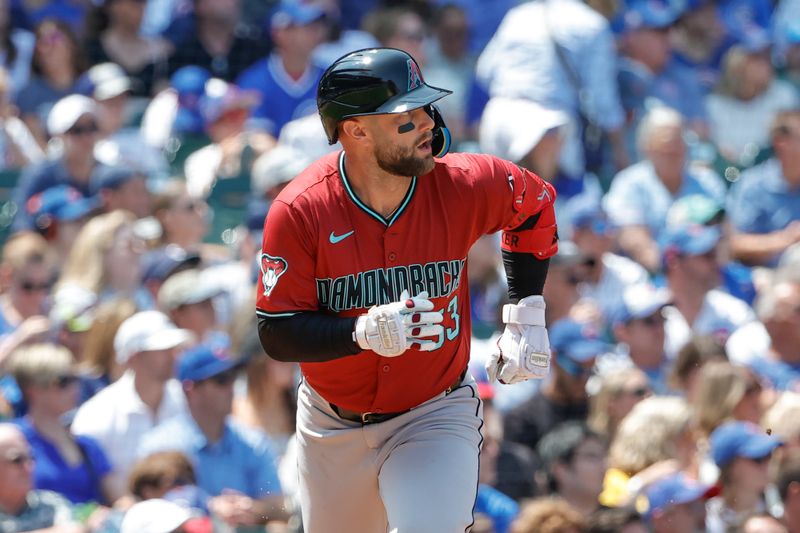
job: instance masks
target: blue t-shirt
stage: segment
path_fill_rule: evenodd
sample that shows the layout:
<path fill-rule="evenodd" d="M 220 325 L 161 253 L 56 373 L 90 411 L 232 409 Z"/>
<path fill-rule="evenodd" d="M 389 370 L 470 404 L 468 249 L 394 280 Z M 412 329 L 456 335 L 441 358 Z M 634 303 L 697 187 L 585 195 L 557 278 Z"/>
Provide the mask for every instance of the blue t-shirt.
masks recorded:
<path fill-rule="evenodd" d="M 258 91 L 261 96 L 261 103 L 253 110 L 252 117 L 257 120 L 259 126 L 277 138 L 283 126 L 294 119 L 317 112 L 316 101 L 317 85 L 323 72 L 321 68 L 311 65 L 299 80 L 292 79 L 286 72 L 279 56 L 273 54 L 255 63 L 242 73 L 236 82 L 241 89 Z"/>
<path fill-rule="evenodd" d="M 511 525 L 518 514 L 519 510 L 519 505 L 513 499 L 494 488 L 488 485 L 480 484 L 475 504 L 475 511 L 483 514 L 487 516 L 492 520 L 493 530 L 497 533 L 508 533 Z"/>
<path fill-rule="evenodd" d="M 78 466 L 68 465 L 56 446 L 39 433 L 33 426 L 28 418 L 17 419 L 18 425 L 24 434 L 30 445 L 35 459 L 34 470 L 34 478 L 35 488 L 53 491 L 63 496 L 75 504 L 90 502 L 104 502 L 104 498 L 100 490 L 101 480 L 111 472 L 111 466 L 106 455 L 95 440 L 86 436 L 76 436 L 75 441 L 82 451 L 84 459 Z"/>
<path fill-rule="evenodd" d="M 230 421 L 226 422 L 222 438 L 217 443 L 209 443 L 191 416 L 179 416 L 162 423 L 146 433 L 140 442 L 138 454 L 141 458 L 153 452 L 173 450 L 182 452 L 193 461 L 197 477 L 198 486 L 212 496 L 220 495 L 225 489 L 235 490 L 253 498 L 258 499 L 268 495 L 280 495 L 281 491 L 272 444 L 264 434 Z"/>
<path fill-rule="evenodd" d="M 754 359 L 750 362 L 750 366 L 754 372 L 766 380 L 775 389 L 779 391 L 785 391 L 800 392 L 800 364 L 793 365 L 782 361 L 777 361 L 760 357 Z"/>

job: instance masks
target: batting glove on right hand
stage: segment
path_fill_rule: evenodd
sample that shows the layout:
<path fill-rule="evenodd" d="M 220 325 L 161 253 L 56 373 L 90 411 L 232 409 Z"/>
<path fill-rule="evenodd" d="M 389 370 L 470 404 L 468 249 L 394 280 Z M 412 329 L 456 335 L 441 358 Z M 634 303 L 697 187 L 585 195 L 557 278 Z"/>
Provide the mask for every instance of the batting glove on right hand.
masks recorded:
<path fill-rule="evenodd" d="M 549 372 L 551 354 L 548 335 L 545 326 L 545 303 L 542 296 L 530 296 L 520 300 L 518 304 L 506 304 L 503 309 L 503 320 L 507 325 L 497 344 L 497 348 L 490 356 L 485 367 L 491 384 L 497 378 L 503 384 L 512 384 L 534 378 L 545 378 Z"/>
<path fill-rule="evenodd" d="M 426 291 L 411 299 L 407 290 L 402 292 L 399 301 L 373 307 L 364 315 L 359 316 L 355 324 L 354 339 L 362 349 L 371 350 L 384 357 L 397 357 L 415 344 L 421 351 L 430 351 L 436 348 L 437 342 L 424 337 L 437 337 L 443 333 L 443 328 L 440 324 L 443 320 L 443 312 L 433 311 L 434 305 L 429 298 Z"/>

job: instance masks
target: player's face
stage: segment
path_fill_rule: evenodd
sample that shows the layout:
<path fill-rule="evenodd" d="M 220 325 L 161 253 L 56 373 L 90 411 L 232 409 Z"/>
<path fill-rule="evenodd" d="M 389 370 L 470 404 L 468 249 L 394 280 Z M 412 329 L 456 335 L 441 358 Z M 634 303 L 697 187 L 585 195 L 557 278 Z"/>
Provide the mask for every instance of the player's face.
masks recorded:
<path fill-rule="evenodd" d="M 433 120 L 423 109 L 419 108 L 409 112 L 374 116 L 370 129 L 373 135 L 374 143 L 374 155 L 378 165 L 381 169 L 392 174 L 411 177 L 424 175 L 434 169 L 434 163 L 431 140 L 432 136 Z M 399 132 L 408 129 L 411 125 L 415 127 L 404 133 Z"/>

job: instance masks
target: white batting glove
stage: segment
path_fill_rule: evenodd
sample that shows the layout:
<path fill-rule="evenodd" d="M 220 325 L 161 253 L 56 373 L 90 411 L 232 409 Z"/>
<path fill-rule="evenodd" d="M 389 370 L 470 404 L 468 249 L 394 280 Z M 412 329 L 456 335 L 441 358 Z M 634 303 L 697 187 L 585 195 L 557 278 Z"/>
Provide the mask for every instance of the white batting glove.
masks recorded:
<path fill-rule="evenodd" d="M 436 348 L 437 342 L 425 337 L 437 337 L 443 333 L 443 328 L 440 324 L 443 320 L 443 312 L 433 311 L 434 305 L 430 300 L 427 292 L 422 292 L 417 296 L 410 299 L 408 291 L 403 291 L 399 301 L 373 307 L 364 315 L 359 316 L 355 324 L 354 339 L 362 349 L 371 350 L 384 357 L 397 357 L 414 345 L 423 351 L 430 351 Z"/>
<path fill-rule="evenodd" d="M 521 299 L 518 304 L 506 304 L 503 309 L 503 321 L 507 326 L 497 342 L 497 348 L 490 356 L 486 364 L 486 369 L 491 384 L 497 378 L 501 383 L 512 384 L 534 378 L 543 378 L 548 375 L 551 355 L 548 334 L 545 328 L 545 303 L 543 297 L 537 295 Z"/>

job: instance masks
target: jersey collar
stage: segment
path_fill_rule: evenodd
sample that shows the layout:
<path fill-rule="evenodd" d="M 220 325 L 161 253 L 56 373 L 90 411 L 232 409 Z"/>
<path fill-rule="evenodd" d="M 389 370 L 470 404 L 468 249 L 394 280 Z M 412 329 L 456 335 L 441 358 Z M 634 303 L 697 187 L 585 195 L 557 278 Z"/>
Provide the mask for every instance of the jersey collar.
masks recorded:
<path fill-rule="evenodd" d="M 412 177 L 411 185 L 408 190 L 399 207 L 392 216 L 387 219 L 363 203 L 357 196 L 353 190 L 346 175 L 344 162 L 345 158 L 345 153 L 343 149 L 339 156 L 339 170 L 342 181 L 346 191 L 351 200 L 363 211 L 380 222 L 387 227 L 391 226 L 399 217 L 402 214 L 412 198 L 416 188 L 417 176 Z"/>

